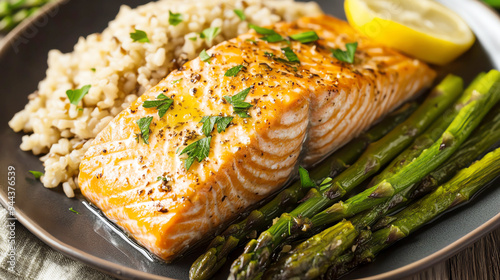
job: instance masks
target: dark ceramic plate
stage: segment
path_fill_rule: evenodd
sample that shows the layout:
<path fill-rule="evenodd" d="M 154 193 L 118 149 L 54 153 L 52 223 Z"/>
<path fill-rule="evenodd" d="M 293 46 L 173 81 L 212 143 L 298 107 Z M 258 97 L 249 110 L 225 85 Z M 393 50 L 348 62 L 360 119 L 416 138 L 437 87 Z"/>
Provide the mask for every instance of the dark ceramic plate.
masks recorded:
<path fill-rule="evenodd" d="M 53 48 L 69 53 L 79 37 L 102 31 L 115 16 L 121 4 L 136 6 L 142 1 L 132 0 L 109 0 L 103 1 L 73 0 L 62 4 L 49 6 L 44 14 L 20 26 L 4 40 L 4 45 L 0 47 L 0 81 L 1 89 L 0 116 L 0 150 L 0 199 L 3 205 L 7 206 L 8 170 L 9 166 L 15 167 L 15 202 L 16 216 L 23 225 L 51 247 L 71 257 L 112 275 L 122 278 L 151 279 L 187 279 L 190 264 L 196 258 L 196 254 L 189 255 L 172 264 L 166 264 L 152 258 L 139 247 L 123 238 L 122 234 L 93 212 L 92 208 L 86 207 L 83 199 L 67 199 L 61 189 L 50 190 L 43 188 L 38 181 L 33 180 L 27 170 L 42 170 L 42 165 L 36 156 L 19 150 L 22 134 L 13 133 L 6 124 L 14 114 L 25 106 L 27 95 L 36 90 L 38 82 L 44 78 L 48 51 Z M 377 279 L 400 278 L 423 269 L 451 255 L 500 224 L 500 187 L 491 187 L 479 195 L 469 204 L 445 215 L 407 239 L 390 248 L 379 256 L 374 264 L 365 266 L 344 277 Z M 463 15 L 478 36 L 478 43 L 460 59 L 442 69 L 441 73 L 454 73 L 463 77 L 469 82 L 478 72 L 500 67 L 500 20 L 492 10 L 474 0 L 440 0 Z M 342 0 L 320 0 L 320 4 L 327 13 L 344 18 Z M 227 265 L 216 278 L 223 279 L 228 270 Z M 78 211 L 80 216 L 67 210 L 71 207 Z M 500 184 L 498 179 L 493 186 Z"/>

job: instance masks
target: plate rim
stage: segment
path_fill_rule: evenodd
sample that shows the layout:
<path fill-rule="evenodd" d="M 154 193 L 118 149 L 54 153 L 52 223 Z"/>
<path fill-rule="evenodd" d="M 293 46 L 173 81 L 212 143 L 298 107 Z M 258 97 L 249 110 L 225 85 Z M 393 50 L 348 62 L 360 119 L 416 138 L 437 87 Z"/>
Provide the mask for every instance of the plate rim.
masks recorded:
<path fill-rule="evenodd" d="M 97 257 L 61 241 L 49 233 L 29 217 L 15 205 L 14 216 L 21 224 L 39 239 L 53 249 L 74 260 L 90 266 L 108 275 L 122 279 L 141 279 L 178 280 L 164 276 L 157 275 L 134 269 Z M 495 216 L 475 229 L 459 239 L 436 252 L 428 256 L 404 266 L 387 272 L 359 279 L 364 280 L 397 279 L 419 272 L 451 256 L 490 232 L 500 225 L 500 213 Z M 22 33 L 36 21 L 61 5 L 70 1 L 68 0 L 57 0 L 48 4 L 41 8 L 39 13 L 17 26 L 3 38 L 0 47 L 0 57 L 4 54 L 13 41 L 17 39 Z M 500 26 L 500 16 L 490 7 L 478 0 L 468 0 L 477 3 L 483 6 L 487 12 L 497 18 Z M 0 203 L 4 208 L 8 209 L 8 200 L 6 194 L 0 188 Z"/>

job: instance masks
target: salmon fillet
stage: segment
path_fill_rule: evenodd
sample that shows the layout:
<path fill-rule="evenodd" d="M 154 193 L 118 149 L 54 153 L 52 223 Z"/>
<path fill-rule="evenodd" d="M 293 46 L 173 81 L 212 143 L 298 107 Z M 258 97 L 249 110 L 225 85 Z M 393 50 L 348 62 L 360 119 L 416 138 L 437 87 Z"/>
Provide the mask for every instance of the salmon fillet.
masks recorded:
<path fill-rule="evenodd" d="M 170 74 L 121 113 L 97 136 L 80 165 L 79 183 L 83 194 L 92 203 L 101 209 L 106 216 L 120 226 L 141 244 L 162 259 L 169 261 L 252 205 L 280 189 L 289 178 L 297 165 L 310 166 L 364 131 L 378 119 L 389 112 L 424 88 L 429 87 L 435 77 L 434 71 L 420 61 L 406 57 L 391 49 L 369 40 L 352 29 L 346 22 L 327 16 L 304 18 L 292 23 L 280 23 L 270 28 L 284 36 L 314 30 L 320 38 L 316 43 L 303 44 L 292 40 L 289 46 L 300 60 L 300 64 L 288 64 L 281 48 L 288 46 L 286 42 L 272 43 L 258 39 L 263 36 L 252 31 L 216 46 L 206 52 L 212 57 L 205 63 L 199 57 Z M 195 161 L 188 171 L 184 165 L 187 155 L 179 153 L 188 145 L 203 138 L 200 120 L 205 116 L 235 116 L 230 125 L 224 132 L 212 131 L 208 157 L 199 162 Z M 250 118 L 243 118 L 235 114 L 232 106 L 222 97 L 231 96 L 250 87 L 245 101 L 254 105 L 248 111 Z M 145 101 L 156 99 L 160 93 L 172 98 L 175 102 L 160 120 L 157 109 L 142 107 Z M 354 65 L 342 62 L 332 56 L 331 49 L 342 48 L 353 42 L 358 42 Z M 153 116 L 148 145 L 137 136 L 141 131 L 136 123 L 139 119 Z M 225 76 L 226 70 L 239 65 L 244 65 L 234 78 Z"/>

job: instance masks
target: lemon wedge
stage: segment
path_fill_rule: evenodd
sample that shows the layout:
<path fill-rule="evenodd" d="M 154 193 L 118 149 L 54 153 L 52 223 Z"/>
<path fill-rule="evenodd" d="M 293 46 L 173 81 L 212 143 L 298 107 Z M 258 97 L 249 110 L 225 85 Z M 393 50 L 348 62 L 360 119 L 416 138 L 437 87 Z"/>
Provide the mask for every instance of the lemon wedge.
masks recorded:
<path fill-rule="evenodd" d="M 353 27 L 370 38 L 422 60 L 439 65 L 444 65 L 454 60 L 470 48 L 475 40 L 475 36 L 462 18 L 444 6 L 432 0 L 420 0 L 416 1 L 400 0 L 345 0 L 345 10 L 348 21 Z"/>

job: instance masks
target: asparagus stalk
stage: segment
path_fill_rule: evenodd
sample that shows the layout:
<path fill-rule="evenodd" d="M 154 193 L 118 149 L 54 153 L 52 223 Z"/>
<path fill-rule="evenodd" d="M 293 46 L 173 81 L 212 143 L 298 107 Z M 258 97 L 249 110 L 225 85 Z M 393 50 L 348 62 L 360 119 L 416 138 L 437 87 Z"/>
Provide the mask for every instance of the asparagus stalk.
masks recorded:
<path fill-rule="evenodd" d="M 399 240 L 407 236 L 445 211 L 450 209 L 469 200 L 472 196 L 484 186 L 500 175 L 500 148 L 483 157 L 468 168 L 461 170 L 453 179 L 441 186 L 436 190 L 422 199 L 395 215 L 396 221 L 392 222 L 389 227 L 374 232 L 370 241 L 364 246 L 360 248 L 360 254 L 356 253 L 356 263 L 370 262 L 378 252 Z"/>
<path fill-rule="evenodd" d="M 9 31 L 15 27 L 15 24 L 11 15 L 5 17 L 0 20 L 0 32 L 5 32 Z"/>
<path fill-rule="evenodd" d="M 462 146 L 446 163 L 435 170 L 425 177 L 412 194 L 412 197 L 417 197 L 429 192 L 429 190 L 433 190 L 453 177 L 457 171 L 468 166 L 469 165 L 489 148 L 500 140 L 500 105 L 496 105 L 485 118 L 484 122 Z"/>
<path fill-rule="evenodd" d="M 497 104 L 487 115 L 480 126 L 474 131 L 472 136 L 461 146 L 459 150 L 455 153 L 443 164 L 433 171 L 414 187 L 411 188 L 411 192 L 405 192 L 403 195 L 399 194 L 397 199 L 407 201 L 419 198 L 428 193 L 433 191 L 453 177 L 457 172 L 471 164 L 474 160 L 480 156 L 496 143 L 500 140 L 500 104 Z M 376 224 L 371 229 L 376 230 L 385 227 L 396 219 L 391 216 L 385 216 L 378 220 Z"/>
<path fill-rule="evenodd" d="M 390 217 L 390 221 L 381 229 L 374 228 L 362 232 L 363 237 L 358 237 L 355 247 L 355 251 L 348 251 L 334 260 L 323 279 L 335 279 L 351 270 L 362 263 L 371 262 L 378 253 L 398 240 L 408 235 L 443 212 L 467 200 L 483 186 L 500 174 L 500 148 L 486 156 L 466 169 L 461 170 L 454 178 L 434 191 L 429 195 L 399 213 L 395 217 Z M 401 226 L 405 231 L 398 230 Z M 400 235 L 403 232 L 404 236 Z M 493 162 L 492 166 L 489 165 Z"/>
<path fill-rule="evenodd" d="M 325 225 L 354 215 L 384 202 L 388 200 L 398 193 L 407 188 L 420 181 L 450 157 L 468 137 L 481 121 L 489 110 L 497 103 L 500 98 L 500 72 L 496 70 L 492 70 L 480 80 L 470 96 L 463 96 L 458 103 L 463 106 L 457 116 L 439 139 L 430 147 L 421 153 L 414 161 L 403 167 L 400 171 L 390 178 L 385 180 L 344 202 L 339 202 L 322 212 L 313 217 L 310 222 L 316 225 Z"/>
<path fill-rule="evenodd" d="M 436 141 L 437 141 L 442 134 L 447 128 L 458 114 L 463 105 L 458 101 L 455 105 L 447 109 L 445 113 L 437 119 L 425 133 L 418 137 L 411 146 L 394 159 L 381 173 L 373 178 L 368 186 L 369 187 L 374 186 L 398 173 L 403 167 L 407 165 L 421 154 L 423 150 L 427 149 L 429 147 Z M 481 72 L 472 82 L 461 96 L 469 98 L 472 94 L 473 90 L 477 87 L 481 80 L 486 74 Z"/>
<path fill-rule="evenodd" d="M 301 184 L 299 180 L 288 188 L 279 193 L 274 199 L 259 209 L 252 211 L 248 217 L 240 222 L 229 226 L 227 230 L 212 240 L 206 252 L 199 257 L 192 265 L 190 271 L 190 279 L 195 280 L 209 279 L 226 261 L 228 254 L 236 248 L 242 241 L 246 241 L 249 237 L 254 236 L 256 237 L 257 233 L 265 229 L 275 217 L 286 211 L 289 207 L 294 205 L 304 196 L 306 191 L 313 186 Z M 399 109 L 389 115 L 369 130 L 346 145 L 330 156 L 320 164 L 314 168 L 310 175 L 315 181 L 341 172 L 354 162 L 363 152 L 369 144 L 380 139 L 388 133 L 395 127 L 407 119 L 418 107 L 417 103 L 413 102 L 404 105 Z"/>
<path fill-rule="evenodd" d="M 11 12 L 10 6 L 8 2 L 6 1 L 1 1 L 0 4 L 0 19 L 10 14 Z"/>
<path fill-rule="evenodd" d="M 337 263 L 335 273 L 342 272 L 347 268 L 342 265 L 348 259 L 352 259 L 352 252 L 342 255 L 345 250 L 338 250 L 337 246 L 340 241 L 344 249 L 350 248 L 354 243 L 354 237 L 362 240 L 366 238 L 360 237 L 363 229 L 372 225 L 381 217 L 385 216 L 388 212 L 407 204 L 410 190 L 406 190 L 384 203 L 376 206 L 355 216 L 349 221 L 344 220 L 314 236 L 299 245 L 292 251 L 286 255 L 282 256 L 274 266 L 266 272 L 264 279 L 290 279 L 296 277 L 303 279 L 314 279 L 326 273 L 331 265 Z M 344 227 L 343 231 L 336 230 L 340 226 Z"/>
<path fill-rule="evenodd" d="M 293 277 L 301 277 L 301 279 L 313 279 L 326 273 L 329 267 L 333 262 L 333 267 L 328 274 L 340 275 L 353 268 L 356 264 L 345 260 L 352 259 L 352 252 L 342 255 L 342 251 L 336 249 L 339 239 L 347 249 L 353 244 L 351 236 L 358 236 L 363 228 L 370 226 L 381 217 L 394 209 L 405 205 L 415 197 L 415 192 L 412 188 L 408 188 L 389 201 L 379 205 L 355 216 L 349 221 L 343 221 L 313 237 L 301 244 L 286 257 L 279 261 L 278 267 L 274 269 L 271 279 L 289 279 Z M 481 127 L 476 130 L 474 135 L 463 145 L 457 153 L 438 169 L 441 176 L 439 183 L 444 183 L 460 169 L 467 165 L 500 139 L 500 105 L 487 116 Z M 398 220 L 398 216 L 381 220 L 373 229 L 387 226 Z M 339 233 L 337 227 L 346 223 L 352 226 Z M 437 185 L 431 184 L 425 190 L 432 191 L 437 190 Z M 358 242 L 362 244 L 366 242 L 367 237 L 360 237 Z"/>
<path fill-rule="evenodd" d="M 328 229 L 312 237 L 306 241 L 298 245 L 292 252 L 290 256 L 286 258 L 283 264 L 279 266 L 278 270 L 280 273 L 269 278 L 271 279 L 315 279 L 324 274 L 333 260 L 346 250 L 351 247 L 358 235 L 356 228 L 351 221 L 344 220 L 340 222 Z"/>
<path fill-rule="evenodd" d="M 39 10 L 40 7 L 51 1 L 52 0 L 24 0 L 8 1 L 4 0 L 0 2 L 0 32 L 8 32 L 16 26 L 21 22 Z"/>
<path fill-rule="evenodd" d="M 462 79 L 450 75 L 439 85 L 435 88 L 416 112 L 405 121 L 377 142 L 370 144 L 358 161 L 337 177 L 335 181 L 327 180 L 323 186 L 311 189 L 306 196 L 301 204 L 291 212 L 282 214 L 279 220 L 267 230 L 262 233 L 257 240 L 253 239 L 247 245 L 243 254 L 233 263 L 231 268 L 230 279 L 254 279 L 260 277 L 270 262 L 271 254 L 282 242 L 286 238 L 299 229 L 307 229 L 309 223 L 308 219 L 332 204 L 339 198 L 376 172 L 404 149 L 441 114 L 451 105 L 462 91 Z"/>
<path fill-rule="evenodd" d="M 435 190 L 441 185 L 449 180 L 460 170 L 468 166 L 478 157 L 500 140 L 500 105 L 496 105 L 488 114 L 483 121 L 480 127 L 474 131 L 472 136 L 461 146 L 459 150 L 442 165 L 437 169 L 429 174 L 422 182 L 414 188 L 410 188 L 397 195 L 391 200 L 355 216 L 351 220 L 354 225 L 358 223 L 357 230 L 370 225 L 372 232 L 388 226 L 398 218 L 391 216 L 385 216 L 386 214 L 404 206 L 411 201 Z M 353 257 L 353 253 L 350 251 L 345 254 L 335 259 L 327 274 L 329 279 L 333 279 L 337 276 L 341 275 L 354 268 L 355 263 L 350 261 Z M 377 223 L 373 226 L 367 223 L 359 223 L 359 221 L 369 221 L 369 215 L 374 215 L 373 221 L 378 219 Z M 360 237 L 357 244 L 364 243 L 365 237 Z"/>

